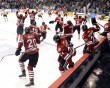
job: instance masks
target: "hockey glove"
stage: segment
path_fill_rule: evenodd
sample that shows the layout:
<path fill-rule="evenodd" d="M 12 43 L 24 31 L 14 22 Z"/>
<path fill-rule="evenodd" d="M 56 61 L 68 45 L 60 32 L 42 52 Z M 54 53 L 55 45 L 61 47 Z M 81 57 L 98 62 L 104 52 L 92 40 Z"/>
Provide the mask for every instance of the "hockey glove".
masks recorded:
<path fill-rule="evenodd" d="M 99 35 L 106 36 L 107 36 L 107 32 L 103 32 Z"/>
<path fill-rule="evenodd" d="M 21 48 L 20 50 L 18 47 L 15 53 L 16 56 L 20 55 Z"/>
<path fill-rule="evenodd" d="M 69 68 L 74 67 L 74 62 L 71 63 L 73 64 L 69 64 L 68 67 Z"/>
<path fill-rule="evenodd" d="M 54 22 L 55 21 L 50 21 L 49 24 L 53 24 Z"/>

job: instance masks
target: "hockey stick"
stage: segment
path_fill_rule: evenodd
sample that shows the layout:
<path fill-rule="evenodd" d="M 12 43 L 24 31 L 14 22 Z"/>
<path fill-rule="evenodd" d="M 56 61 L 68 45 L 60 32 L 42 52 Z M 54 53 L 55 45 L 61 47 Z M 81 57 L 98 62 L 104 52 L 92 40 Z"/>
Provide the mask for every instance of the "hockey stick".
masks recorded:
<path fill-rule="evenodd" d="M 3 59 L 4 58 L 8 56 L 14 55 L 16 54 L 9 54 L 4 56 L 3 56 L 0 61 L 0 63 Z M 74 48 L 76 49 L 84 45 L 86 43 L 82 44 Z M 43 42 L 50 45 L 55 46 L 54 44 L 49 44 L 51 43 Z M 24 53 L 26 52 L 22 52 L 20 53 Z"/>
<path fill-rule="evenodd" d="M 74 48 L 76 49 L 84 45 L 86 45 L 84 44 L 86 43 L 82 44 Z"/>
<path fill-rule="evenodd" d="M 101 27 L 106 28 L 104 26 L 97 22 Z"/>
<path fill-rule="evenodd" d="M 8 56 L 14 55 L 16 54 L 10 54 L 3 56 L 0 61 L 1 62 L 4 58 Z M 19 53 L 23 53 L 25 52 L 21 52 Z"/>
<path fill-rule="evenodd" d="M 4 58 L 8 56 L 15 55 L 13 54 L 10 54 L 3 56 L 1 60 L 0 59 L 0 63 L 3 59 Z"/>
<path fill-rule="evenodd" d="M 42 42 L 48 45 L 55 46 L 57 45 L 46 42 Z"/>
<path fill-rule="evenodd" d="M 0 61 L 1 62 L 4 58 L 8 56 L 14 55 L 16 54 L 10 54 L 3 56 Z M 34 48 L 30 48 L 32 49 L 29 49 L 24 52 L 19 52 L 21 53 L 25 53 L 30 51 Z"/>

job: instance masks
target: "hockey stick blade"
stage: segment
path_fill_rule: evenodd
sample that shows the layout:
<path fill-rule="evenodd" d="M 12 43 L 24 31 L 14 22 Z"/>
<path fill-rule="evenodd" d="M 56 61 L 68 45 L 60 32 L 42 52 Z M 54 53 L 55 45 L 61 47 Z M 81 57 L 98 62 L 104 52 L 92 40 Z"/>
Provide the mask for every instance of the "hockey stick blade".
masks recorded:
<path fill-rule="evenodd" d="M 10 55 L 6 55 L 1 58 L 0 63 L 3 59 L 4 58 L 8 56 L 15 55 L 13 54 L 8 54 Z"/>

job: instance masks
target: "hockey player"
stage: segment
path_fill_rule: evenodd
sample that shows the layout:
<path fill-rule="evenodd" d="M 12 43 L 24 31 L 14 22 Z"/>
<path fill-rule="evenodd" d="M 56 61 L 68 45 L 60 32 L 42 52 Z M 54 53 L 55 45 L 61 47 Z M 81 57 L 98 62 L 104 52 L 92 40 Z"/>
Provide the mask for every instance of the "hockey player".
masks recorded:
<path fill-rule="evenodd" d="M 65 23 L 64 26 L 64 34 L 67 38 L 68 41 L 71 41 L 71 39 L 73 36 L 73 30 L 74 26 L 70 20 L 68 20 L 66 25 Z"/>
<path fill-rule="evenodd" d="M 43 19 L 42 15 L 43 17 L 43 14 L 40 10 L 38 13 L 38 19 L 42 18 L 40 19 L 44 20 Z"/>
<path fill-rule="evenodd" d="M 65 6 L 62 7 L 63 15 L 63 16 L 67 18 L 68 14 L 68 12 Z"/>
<path fill-rule="evenodd" d="M 20 77 L 26 77 L 26 73 L 24 63 L 25 61 L 29 60 L 28 66 L 27 67 L 29 75 L 30 82 L 24 86 L 26 86 L 27 87 L 35 85 L 34 84 L 34 72 L 33 68 L 36 67 L 38 61 L 39 55 L 39 47 L 38 49 L 37 44 L 40 44 L 40 41 L 36 33 L 33 32 L 33 33 L 30 32 L 30 28 L 28 27 L 26 27 L 25 30 L 25 34 L 23 34 L 20 38 L 19 42 L 18 43 L 18 47 L 15 53 L 16 57 L 17 56 L 20 55 L 20 58 L 19 57 L 19 62 L 22 73 L 22 74 L 18 76 Z M 23 45 L 24 45 L 25 51 L 25 52 L 21 54 L 21 55 L 20 54 L 21 50 Z"/>
<path fill-rule="evenodd" d="M 52 15 L 52 11 L 49 7 L 48 12 L 49 17 L 53 16 Z"/>
<path fill-rule="evenodd" d="M 8 16 L 7 18 L 8 12 L 3 11 L 5 12 L 1 13 L 1 16 L 3 16 L 5 21 L 8 21 Z"/>
<path fill-rule="evenodd" d="M 58 33 L 62 34 L 63 30 L 63 17 L 62 19 L 61 14 L 57 14 L 59 15 L 55 18 L 55 21 L 51 21 L 48 23 L 52 23 L 57 22 L 55 28 L 56 34 L 60 34 Z M 59 28 L 59 32 L 58 30 Z"/>
<path fill-rule="evenodd" d="M 17 19 L 17 36 L 16 41 L 18 41 L 18 37 L 23 34 L 23 29 L 25 20 L 27 17 L 27 12 L 25 12 L 25 16 L 22 15 L 24 14 L 18 14 L 18 10 L 16 13 Z"/>
<path fill-rule="evenodd" d="M 30 17 L 30 23 L 31 25 L 34 20 L 35 22 L 35 15 L 37 14 L 38 8 L 39 7 L 36 7 L 36 11 L 32 10 L 33 11 L 29 11 L 29 8 L 27 11 Z"/>
<path fill-rule="evenodd" d="M 60 37 L 59 35 L 55 35 L 53 38 L 53 39 L 57 44 L 57 51 L 59 54 L 58 60 L 59 64 L 59 70 L 61 73 L 62 74 L 69 68 L 73 67 L 74 66 L 74 62 L 72 61 L 72 57 L 76 55 L 76 51 L 73 47 L 73 45 L 69 40 L 69 43 L 65 37 Z"/>
<path fill-rule="evenodd" d="M 76 29 L 78 33 L 78 39 L 80 39 L 80 28 L 82 24 L 83 21 L 86 21 L 86 17 L 84 18 L 83 19 L 80 15 L 79 17 L 76 13 L 76 16 L 74 17 L 75 23 L 75 25 L 73 31 L 74 33 Z"/>
<path fill-rule="evenodd" d="M 108 19 L 108 21 L 104 26 L 104 32 L 101 33 L 102 36 L 107 36 L 107 32 L 108 34 L 110 31 L 110 19 Z"/>
<path fill-rule="evenodd" d="M 50 30 L 51 29 L 47 26 L 48 25 L 44 23 L 46 22 L 42 22 L 42 25 L 40 26 L 41 36 L 39 37 L 44 37 L 40 40 L 43 41 L 46 37 L 47 32 L 46 29 Z"/>
<path fill-rule="evenodd" d="M 35 21 L 34 20 L 30 26 L 29 25 L 30 31 L 31 32 L 35 32 L 36 34 L 40 35 L 41 32 L 39 27 L 37 26 Z"/>
<path fill-rule="evenodd" d="M 82 28 L 83 32 L 84 32 L 82 36 L 83 39 L 85 43 L 85 46 L 83 50 L 83 54 L 87 53 L 91 53 L 94 49 L 94 47 L 100 42 L 95 38 L 94 33 L 100 30 L 100 29 L 99 25 L 95 24 L 95 27 L 92 27 L 88 28 L 87 25 L 83 25 Z"/>

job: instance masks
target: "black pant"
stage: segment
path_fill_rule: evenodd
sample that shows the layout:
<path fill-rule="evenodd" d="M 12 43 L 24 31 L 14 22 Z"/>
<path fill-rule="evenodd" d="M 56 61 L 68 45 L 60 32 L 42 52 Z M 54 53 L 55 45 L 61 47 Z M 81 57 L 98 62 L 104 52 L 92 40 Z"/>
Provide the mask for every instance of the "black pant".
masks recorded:
<path fill-rule="evenodd" d="M 18 26 L 17 29 L 17 34 L 20 35 L 18 34 L 22 35 L 23 33 L 23 26 Z"/>
<path fill-rule="evenodd" d="M 26 53 L 22 54 L 19 60 L 21 62 L 25 62 L 25 61 L 29 60 L 29 65 L 33 67 L 36 67 L 38 60 L 39 56 L 39 52 L 34 53 L 36 54 L 28 54 Z"/>
<path fill-rule="evenodd" d="M 63 29 L 61 25 L 57 22 L 56 26 L 55 27 L 55 31 L 59 30 L 57 29 L 59 28 L 61 33 L 62 31 L 63 33 Z"/>

